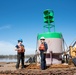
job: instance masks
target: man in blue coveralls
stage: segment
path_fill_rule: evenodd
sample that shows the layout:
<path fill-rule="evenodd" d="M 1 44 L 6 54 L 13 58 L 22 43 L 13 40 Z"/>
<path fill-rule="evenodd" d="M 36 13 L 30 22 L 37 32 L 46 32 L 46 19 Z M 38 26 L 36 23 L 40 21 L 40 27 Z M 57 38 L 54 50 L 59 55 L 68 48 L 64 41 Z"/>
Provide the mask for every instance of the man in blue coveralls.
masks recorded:
<path fill-rule="evenodd" d="M 39 47 L 40 54 L 41 58 L 41 69 L 44 70 L 46 69 L 46 52 L 48 48 L 46 41 L 45 43 L 45 38 L 43 37 L 40 38 L 41 43 Z"/>

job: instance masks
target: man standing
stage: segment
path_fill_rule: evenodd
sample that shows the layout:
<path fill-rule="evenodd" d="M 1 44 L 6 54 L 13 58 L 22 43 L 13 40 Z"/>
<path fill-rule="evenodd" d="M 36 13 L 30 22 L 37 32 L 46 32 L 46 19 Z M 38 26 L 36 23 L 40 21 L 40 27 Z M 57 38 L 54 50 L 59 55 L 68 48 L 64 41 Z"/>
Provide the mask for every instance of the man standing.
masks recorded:
<path fill-rule="evenodd" d="M 21 59 L 22 68 L 24 68 L 24 55 L 25 49 L 23 43 L 22 45 L 23 40 L 21 38 L 20 40 L 19 38 L 18 43 L 15 47 L 17 48 L 15 49 L 17 52 L 17 60 L 16 69 L 20 68 L 19 67 L 20 61 Z"/>
<path fill-rule="evenodd" d="M 48 48 L 46 41 L 45 43 L 45 38 L 43 37 L 42 36 L 40 40 L 41 42 L 41 43 L 39 47 L 41 59 L 41 69 L 44 70 L 46 69 L 46 52 Z"/>

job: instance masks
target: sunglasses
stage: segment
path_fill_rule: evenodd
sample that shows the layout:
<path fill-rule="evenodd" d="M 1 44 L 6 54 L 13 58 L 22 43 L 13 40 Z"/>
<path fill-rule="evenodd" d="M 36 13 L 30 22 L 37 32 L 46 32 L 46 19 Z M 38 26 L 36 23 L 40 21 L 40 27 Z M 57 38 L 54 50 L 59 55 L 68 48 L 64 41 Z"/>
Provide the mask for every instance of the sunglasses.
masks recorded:
<path fill-rule="evenodd" d="M 40 40 L 44 40 L 46 39 L 42 39 Z"/>

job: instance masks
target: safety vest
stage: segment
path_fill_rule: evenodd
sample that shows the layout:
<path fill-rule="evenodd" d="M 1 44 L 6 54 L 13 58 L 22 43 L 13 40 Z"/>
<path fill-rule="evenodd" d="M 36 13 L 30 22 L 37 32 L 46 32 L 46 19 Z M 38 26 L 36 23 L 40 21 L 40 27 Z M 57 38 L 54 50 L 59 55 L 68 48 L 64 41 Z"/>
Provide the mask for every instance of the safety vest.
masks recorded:
<path fill-rule="evenodd" d="M 20 50 L 18 50 L 18 53 L 22 53 L 25 52 L 24 46 L 19 46 Z"/>
<path fill-rule="evenodd" d="M 44 44 L 42 44 L 39 46 L 39 50 L 45 50 L 45 48 Z"/>

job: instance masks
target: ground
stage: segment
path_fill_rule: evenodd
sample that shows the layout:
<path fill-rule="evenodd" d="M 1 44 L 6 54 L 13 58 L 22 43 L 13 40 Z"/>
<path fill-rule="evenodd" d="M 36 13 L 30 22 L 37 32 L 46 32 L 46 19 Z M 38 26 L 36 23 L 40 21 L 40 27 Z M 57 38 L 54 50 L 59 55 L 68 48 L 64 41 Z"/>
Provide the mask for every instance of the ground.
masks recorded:
<path fill-rule="evenodd" d="M 4 62 L 0 62 L 0 75 L 76 75 L 76 67 L 73 65 L 62 64 L 56 65 L 51 65 L 47 66 L 47 69 L 46 70 L 42 70 L 40 69 L 40 65 L 39 65 L 35 63 L 29 64 L 30 63 L 25 63 L 25 65 L 24 69 L 21 69 L 21 65 L 19 69 L 16 69 L 15 67 L 16 63 L 10 62 L 6 63 Z"/>

